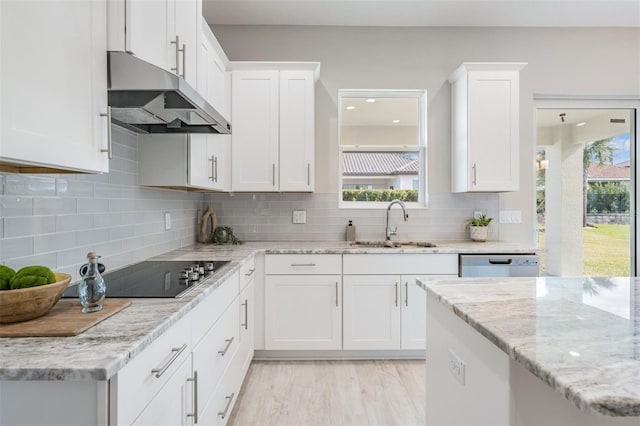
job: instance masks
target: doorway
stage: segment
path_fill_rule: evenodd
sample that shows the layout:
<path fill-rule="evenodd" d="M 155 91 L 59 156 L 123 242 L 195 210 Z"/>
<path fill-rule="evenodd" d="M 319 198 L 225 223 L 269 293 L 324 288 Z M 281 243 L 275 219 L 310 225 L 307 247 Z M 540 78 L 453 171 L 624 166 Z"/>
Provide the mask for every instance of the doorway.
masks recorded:
<path fill-rule="evenodd" d="M 536 108 L 536 208 L 538 245 L 544 253 L 541 274 L 559 276 L 635 276 L 635 228 L 635 175 L 636 108 Z"/>

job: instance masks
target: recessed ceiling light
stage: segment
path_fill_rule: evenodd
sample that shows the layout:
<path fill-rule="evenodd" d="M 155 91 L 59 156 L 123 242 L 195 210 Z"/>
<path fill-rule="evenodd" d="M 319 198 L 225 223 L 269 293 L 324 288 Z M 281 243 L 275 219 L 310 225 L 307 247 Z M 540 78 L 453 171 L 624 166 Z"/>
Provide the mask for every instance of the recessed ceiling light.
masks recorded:
<path fill-rule="evenodd" d="M 376 99 L 374 98 L 369 98 L 365 100 L 365 102 L 370 103 L 375 103 L 376 101 Z"/>
<path fill-rule="evenodd" d="M 391 121 L 393 122 L 392 123 L 396 124 L 401 122 L 399 121 L 401 120 L 395 119 Z"/>
<path fill-rule="evenodd" d="M 587 123 L 585 122 L 580 122 L 576 124 L 576 127 L 580 127 L 585 125 Z"/>
<path fill-rule="evenodd" d="M 346 109 L 349 110 L 354 110 L 355 108 L 355 106 L 349 105 L 351 106 L 347 106 Z"/>

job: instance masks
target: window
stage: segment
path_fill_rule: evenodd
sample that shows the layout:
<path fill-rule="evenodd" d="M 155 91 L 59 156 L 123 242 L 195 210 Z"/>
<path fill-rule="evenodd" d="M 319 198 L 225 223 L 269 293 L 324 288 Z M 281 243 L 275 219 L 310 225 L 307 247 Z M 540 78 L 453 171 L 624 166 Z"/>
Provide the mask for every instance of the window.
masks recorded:
<path fill-rule="evenodd" d="M 369 91 L 340 90 L 339 121 L 339 157 L 340 171 L 339 180 L 340 208 L 367 208 L 386 207 L 390 201 L 397 198 L 415 207 L 427 205 L 426 182 L 426 122 L 425 91 Z"/>

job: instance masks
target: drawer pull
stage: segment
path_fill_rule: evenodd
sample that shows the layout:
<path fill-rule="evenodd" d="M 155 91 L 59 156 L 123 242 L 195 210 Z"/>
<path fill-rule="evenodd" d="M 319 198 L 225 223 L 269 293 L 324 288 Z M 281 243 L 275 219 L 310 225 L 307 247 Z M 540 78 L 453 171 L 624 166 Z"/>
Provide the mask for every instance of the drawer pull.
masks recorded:
<path fill-rule="evenodd" d="M 248 330 L 248 301 L 249 300 L 245 299 L 245 302 L 240 305 L 245 307 L 245 316 L 244 323 L 240 325 L 246 329 L 244 330 Z"/>
<path fill-rule="evenodd" d="M 230 407 L 232 402 L 235 395 L 235 392 L 230 395 L 225 397 L 227 400 L 227 402 L 223 411 L 218 413 L 218 415 L 222 418 L 220 419 L 225 419 L 225 418 Z"/>
<path fill-rule="evenodd" d="M 292 263 L 291 266 L 294 267 L 314 267 L 317 265 L 314 263 Z"/>
<path fill-rule="evenodd" d="M 252 275 L 255 271 L 255 268 L 250 269 L 246 274 L 245 272 L 245 276 L 247 276 L 247 277 Z"/>
<path fill-rule="evenodd" d="M 194 423 L 198 423 L 198 375 L 197 371 L 194 371 L 194 375 L 193 378 L 188 378 L 187 381 L 189 381 L 193 382 L 193 406 L 194 412 L 192 413 L 187 414 L 187 417 L 193 417 L 194 419 Z"/>
<path fill-rule="evenodd" d="M 180 355 L 188 346 L 184 344 L 179 348 L 172 348 L 171 351 L 173 354 L 169 360 L 161 367 L 152 369 L 151 371 L 155 376 L 157 378 L 161 377 L 171 365 Z"/>
<path fill-rule="evenodd" d="M 217 352 L 224 357 L 234 340 L 234 337 L 230 338 L 232 339 L 227 339 L 225 340 L 226 344 L 224 349 Z"/>

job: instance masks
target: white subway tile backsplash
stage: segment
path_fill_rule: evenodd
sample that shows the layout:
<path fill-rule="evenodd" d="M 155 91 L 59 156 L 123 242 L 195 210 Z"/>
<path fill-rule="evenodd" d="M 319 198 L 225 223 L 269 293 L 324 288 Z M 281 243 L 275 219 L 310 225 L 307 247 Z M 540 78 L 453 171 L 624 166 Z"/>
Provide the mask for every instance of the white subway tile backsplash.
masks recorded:
<path fill-rule="evenodd" d="M 32 215 L 33 211 L 33 197 L 3 195 L 1 195 L 0 198 L 0 217 L 19 216 L 25 216 Z"/>
<path fill-rule="evenodd" d="M 81 230 L 92 229 L 94 226 L 93 215 L 89 214 L 81 214 L 79 215 L 62 215 L 56 217 L 56 228 L 57 232 L 77 231 Z"/>
<path fill-rule="evenodd" d="M 22 237 L 20 238 L 3 238 L 0 242 L 0 256 L 5 264 L 11 267 L 13 266 L 10 262 L 4 261 L 7 259 L 29 256 L 34 255 L 34 248 L 33 237 Z"/>
<path fill-rule="evenodd" d="M 7 238 L 40 234 L 46 234 L 55 232 L 56 228 L 55 216 L 26 216 L 24 217 L 10 217 L 4 218 L 4 236 Z"/>
<path fill-rule="evenodd" d="M 94 184 L 86 181 L 78 181 L 76 175 L 73 175 L 56 179 L 56 195 L 66 197 L 94 197 Z"/>
<path fill-rule="evenodd" d="M 15 174 L 17 175 L 5 175 L 4 195 L 22 195 L 45 196 L 54 196 L 56 193 L 55 176 L 32 175 Z"/>
<path fill-rule="evenodd" d="M 33 200 L 33 215 L 59 215 L 76 213 L 77 209 L 77 199 L 68 197 L 35 197 Z"/>
<path fill-rule="evenodd" d="M 50 253 L 78 246 L 76 232 L 65 232 L 63 233 L 56 233 L 40 235 L 36 235 L 34 238 L 34 253 L 37 255 L 43 253 Z"/>

